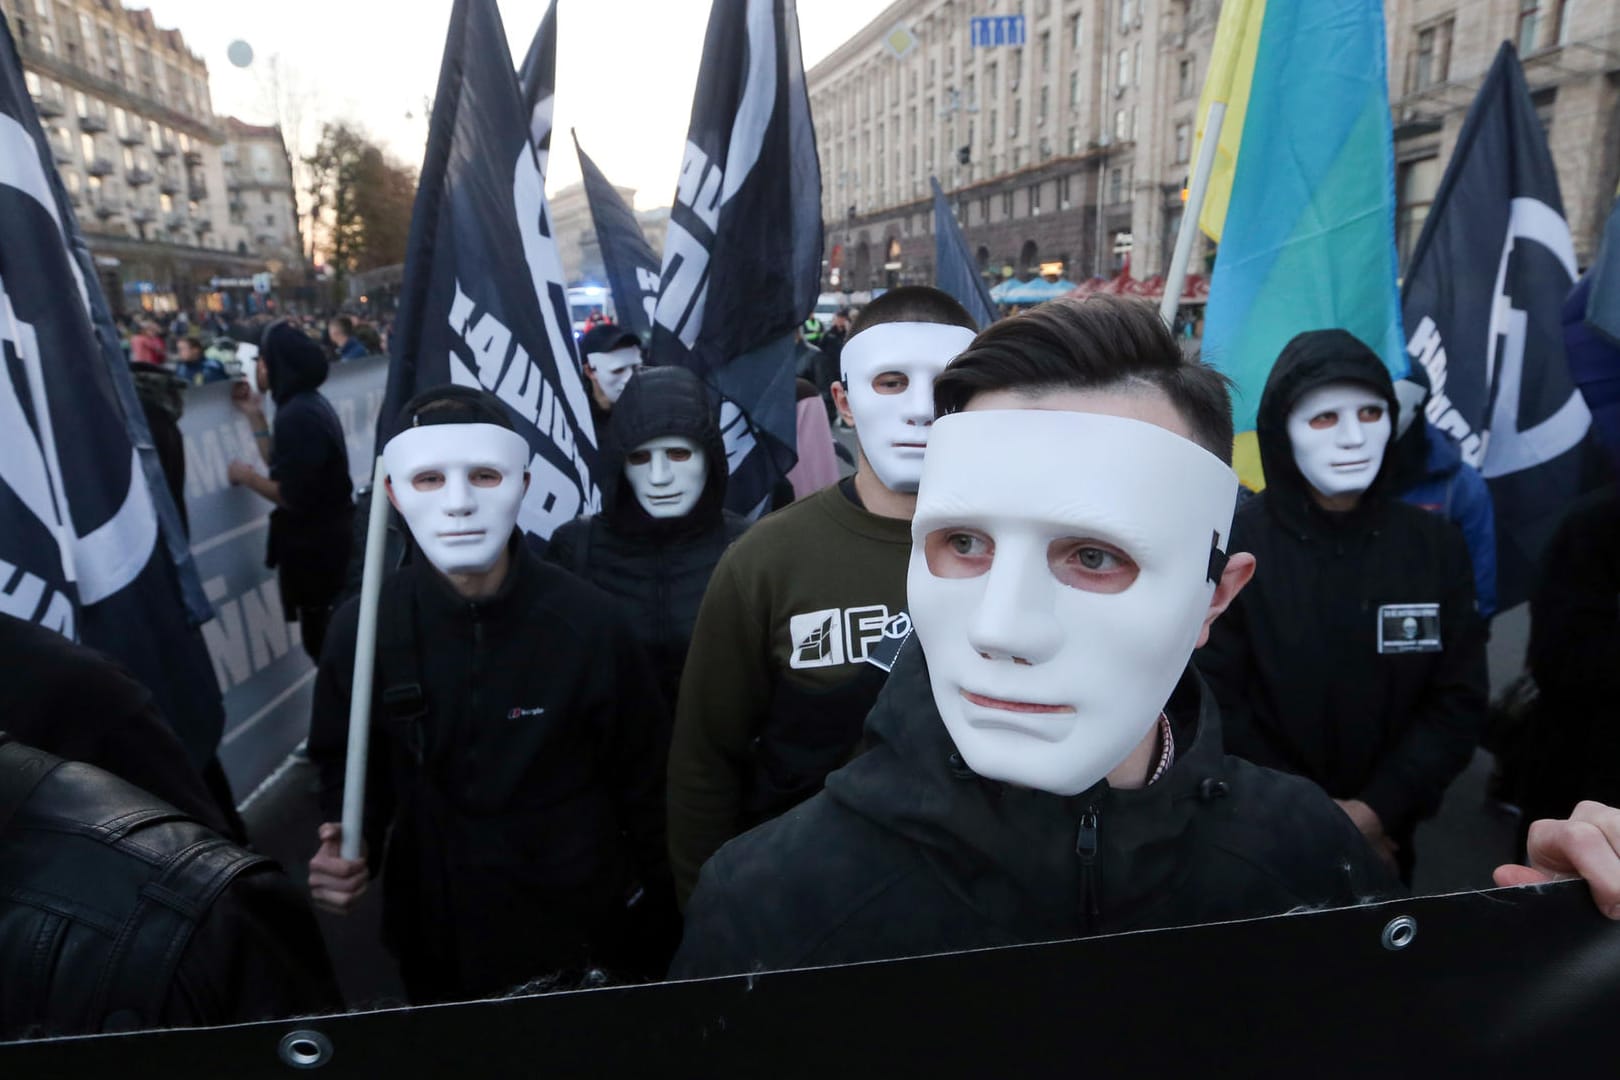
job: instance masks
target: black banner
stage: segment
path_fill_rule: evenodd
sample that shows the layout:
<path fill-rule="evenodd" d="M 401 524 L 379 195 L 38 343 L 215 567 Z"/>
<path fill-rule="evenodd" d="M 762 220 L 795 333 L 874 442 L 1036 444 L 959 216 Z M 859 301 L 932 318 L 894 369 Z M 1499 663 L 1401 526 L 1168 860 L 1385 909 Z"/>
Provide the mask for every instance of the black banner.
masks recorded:
<path fill-rule="evenodd" d="M 950 209 L 937 178 L 931 177 L 934 221 L 936 287 L 951 296 L 966 309 L 982 329 L 996 320 L 996 306 L 978 270 L 961 229 Z"/>
<path fill-rule="evenodd" d="M 43 625 L 117 658 L 150 690 L 196 766 L 213 756 L 225 717 L 197 624 L 209 613 L 101 287 L 33 106 L 8 26 L 0 17 L 0 392 L 0 612 Z"/>
<path fill-rule="evenodd" d="M 600 511 L 601 499 L 595 479 L 596 439 L 576 352 L 561 268 L 531 134 L 531 112 L 525 108 L 494 0 L 455 0 L 413 217 L 387 393 L 377 429 L 379 449 L 400 407 L 420 390 L 448 383 L 484 386 L 505 402 L 518 429 L 531 444 L 530 486 L 518 519 L 520 527 L 543 538 L 579 513 Z"/>
<path fill-rule="evenodd" d="M 646 239 L 632 210 L 597 166 L 579 145 L 576 134 L 575 143 L 587 196 L 617 317 L 618 323 L 637 335 L 645 345 L 651 340 L 653 317 L 659 286 L 659 261 Z"/>
<path fill-rule="evenodd" d="M 287 1077 L 309 1067 L 325 1080 L 398 1076 L 972 1076 L 1197 1077 L 1548 1076 L 1569 1068 L 1584 1076 L 1613 1058 L 1614 1003 L 1620 999 L 1620 927 L 1598 915 L 1583 882 L 1550 887 L 1466 893 L 1249 921 L 888 962 L 186 1031 L 104 1036 L 0 1047 L 0 1068 L 18 1077 Z"/>
<path fill-rule="evenodd" d="M 1496 514 L 1498 591 L 1502 610 L 1526 599 L 1541 553 L 1567 505 L 1579 492 L 1582 447 L 1591 415 L 1571 380 L 1562 339 L 1561 309 L 1576 275 L 1575 255 L 1560 196 L 1556 172 L 1515 51 L 1504 42 L 1468 114 L 1408 268 L 1403 291 L 1403 313 L 1411 358 L 1425 367 L 1434 391 L 1426 410 L 1430 422 L 1458 445 L 1465 461 L 1479 468 L 1490 484 Z"/>
<path fill-rule="evenodd" d="M 653 363 L 683 365 L 695 371 L 722 397 L 720 417 L 731 473 L 727 507 L 756 516 L 796 459 L 793 332 L 812 311 L 818 291 L 822 245 L 820 177 L 793 0 L 713 0 L 680 175 L 665 240 L 652 347 Z"/>
<path fill-rule="evenodd" d="M 557 36 L 556 21 L 556 0 L 551 0 L 518 74 L 519 83 L 530 121 L 530 139 L 535 148 L 542 180 L 547 174 L 553 126 Z"/>

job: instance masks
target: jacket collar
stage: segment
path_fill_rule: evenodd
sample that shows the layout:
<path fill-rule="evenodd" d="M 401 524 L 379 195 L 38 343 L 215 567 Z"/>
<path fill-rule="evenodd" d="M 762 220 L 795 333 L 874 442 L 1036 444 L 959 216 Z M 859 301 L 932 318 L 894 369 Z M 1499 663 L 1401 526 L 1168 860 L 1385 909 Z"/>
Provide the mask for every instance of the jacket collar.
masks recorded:
<path fill-rule="evenodd" d="M 867 723 L 874 749 L 827 779 L 827 796 L 876 825 L 916 844 L 961 898 L 993 922 L 1017 921 L 1016 933 L 1027 941 L 1032 919 L 1054 938 L 1086 931 L 1081 858 L 1076 854 L 1083 817 L 1094 812 L 1098 853 L 1091 871 L 1104 925 L 1113 913 L 1151 909 L 1156 893 L 1167 897 L 1183 874 L 1185 837 L 1203 805 L 1226 794 L 1218 705 L 1190 664 L 1165 707 L 1176 736 L 1178 758 L 1157 782 L 1139 790 L 1113 790 L 1105 780 L 1077 796 L 1065 797 L 986 780 L 966 768 L 934 705 L 925 659 L 915 640 L 907 643 Z"/>

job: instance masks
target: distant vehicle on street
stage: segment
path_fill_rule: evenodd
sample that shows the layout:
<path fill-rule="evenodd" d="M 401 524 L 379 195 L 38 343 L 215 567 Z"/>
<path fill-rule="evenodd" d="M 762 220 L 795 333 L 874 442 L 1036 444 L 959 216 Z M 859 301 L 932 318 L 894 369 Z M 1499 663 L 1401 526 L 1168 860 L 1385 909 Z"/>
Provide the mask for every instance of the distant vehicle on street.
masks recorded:
<path fill-rule="evenodd" d="M 605 286 L 587 283 L 569 287 L 566 291 L 573 331 L 577 340 L 586 330 L 594 314 L 597 321 L 617 321 L 611 293 Z"/>

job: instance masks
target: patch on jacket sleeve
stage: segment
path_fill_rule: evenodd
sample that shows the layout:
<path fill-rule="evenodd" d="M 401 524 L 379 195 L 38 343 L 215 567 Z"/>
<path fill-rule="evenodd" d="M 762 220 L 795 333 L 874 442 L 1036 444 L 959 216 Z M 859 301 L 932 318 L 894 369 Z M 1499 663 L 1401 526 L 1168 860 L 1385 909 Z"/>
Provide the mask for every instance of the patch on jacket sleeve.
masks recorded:
<path fill-rule="evenodd" d="M 1438 652 L 1442 650 L 1440 615 L 1440 605 L 1436 603 L 1382 605 L 1378 611 L 1378 653 L 1383 654 Z"/>

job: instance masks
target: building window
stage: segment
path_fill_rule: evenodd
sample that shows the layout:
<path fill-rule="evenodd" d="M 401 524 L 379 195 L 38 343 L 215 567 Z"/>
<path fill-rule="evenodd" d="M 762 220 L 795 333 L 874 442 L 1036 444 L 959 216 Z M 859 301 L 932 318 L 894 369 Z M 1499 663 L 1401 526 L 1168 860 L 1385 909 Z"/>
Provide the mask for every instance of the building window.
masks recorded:
<path fill-rule="evenodd" d="M 1012 112 L 1008 130 L 1009 138 L 1017 138 L 1021 127 L 1022 111 L 1022 98 L 1016 98 L 1012 104 Z"/>
<path fill-rule="evenodd" d="M 1030 186 L 1028 195 L 1031 213 L 1038 213 L 1041 208 L 1041 185 L 1038 183 Z"/>
<path fill-rule="evenodd" d="M 1567 29 L 1566 17 L 1568 4 L 1566 0 L 1554 0 L 1552 7 L 1550 42 L 1560 46 L 1565 45 L 1567 41 L 1566 33 Z"/>
<path fill-rule="evenodd" d="M 1080 14 L 1076 14 L 1070 18 L 1070 36 L 1072 49 L 1078 50 L 1083 46 L 1083 29 L 1082 18 Z"/>
<path fill-rule="evenodd" d="M 1415 92 L 1447 81 L 1448 77 L 1453 28 L 1453 20 L 1449 18 L 1439 23 L 1422 29 L 1418 32 L 1417 47 L 1414 57 L 1413 76 L 1410 90 Z"/>
<path fill-rule="evenodd" d="M 1116 85 L 1120 87 L 1126 86 L 1129 81 L 1129 71 L 1130 55 L 1129 50 L 1123 48 L 1118 51 L 1117 62 Z"/>
<path fill-rule="evenodd" d="M 1397 212 L 1397 242 L 1401 271 L 1404 272 L 1431 207 L 1441 176 L 1441 166 L 1437 155 L 1399 163 L 1397 182 L 1398 203 Z"/>
<path fill-rule="evenodd" d="M 998 65 L 990 62 L 985 69 L 986 77 L 990 100 L 998 100 L 1000 95 L 1000 82 L 998 78 Z"/>
<path fill-rule="evenodd" d="M 1188 162 L 1190 156 L 1191 130 L 1191 124 L 1187 122 L 1181 122 L 1176 125 L 1174 134 L 1175 140 L 1175 153 L 1174 162 L 1180 164 Z"/>
<path fill-rule="evenodd" d="M 266 213 L 264 222 L 266 226 L 273 226 L 275 222 L 274 214 Z"/>
<path fill-rule="evenodd" d="M 1013 217 L 1013 191 L 1007 191 L 1002 194 L 1002 207 L 1001 211 L 1004 219 Z"/>
<path fill-rule="evenodd" d="M 1051 67 L 1051 36 L 1049 31 L 1043 31 L 1040 36 L 1039 44 L 1040 69 L 1043 74 L 1049 72 Z"/>
<path fill-rule="evenodd" d="M 1038 117 L 1037 122 L 1038 126 L 1044 126 L 1047 120 L 1048 115 L 1049 95 L 1049 88 L 1044 85 L 1040 88 L 1038 107 Z"/>
<path fill-rule="evenodd" d="M 1133 83 L 1139 86 L 1141 82 L 1143 63 L 1143 48 L 1142 43 L 1139 39 L 1134 47 L 1133 78 Z"/>
<path fill-rule="evenodd" d="M 271 191 L 266 190 L 261 191 L 262 201 L 265 205 L 271 203 L 272 199 Z"/>
<path fill-rule="evenodd" d="M 986 224 L 989 222 L 990 210 L 990 199 L 987 195 L 979 199 L 979 218 L 980 224 Z"/>
<path fill-rule="evenodd" d="M 1194 95 L 1193 58 L 1187 57 L 1178 61 L 1177 92 L 1178 99 L 1186 99 Z"/>
<path fill-rule="evenodd" d="M 1068 153 L 1073 154 L 1078 153 L 1080 149 L 1080 132 L 1078 126 L 1072 124 L 1068 129 L 1068 137 L 1067 141 L 1068 149 Z"/>
<path fill-rule="evenodd" d="M 1537 50 L 1540 19 L 1540 0 L 1520 0 L 1520 9 L 1518 19 L 1517 48 L 1521 55 L 1527 55 Z"/>
<path fill-rule="evenodd" d="M 1119 4 L 1120 20 L 1120 28 L 1122 32 L 1129 30 L 1134 19 L 1135 11 L 1135 0 L 1120 0 Z"/>
<path fill-rule="evenodd" d="M 1130 109 L 1130 138 L 1133 142 L 1137 140 L 1139 136 L 1138 121 L 1138 106 L 1132 105 Z"/>
<path fill-rule="evenodd" d="M 1122 141 L 1126 138 L 1128 118 L 1125 109 L 1119 109 L 1115 111 L 1114 120 L 1114 136 L 1116 140 Z"/>
<path fill-rule="evenodd" d="M 1123 170 L 1119 168 L 1113 168 L 1110 173 L 1109 187 L 1110 195 L 1109 204 L 1117 204 L 1123 201 L 1123 191 L 1124 185 Z"/>
<path fill-rule="evenodd" d="M 987 144 L 994 144 L 997 136 L 997 110 L 991 109 L 989 113 L 987 131 Z"/>

